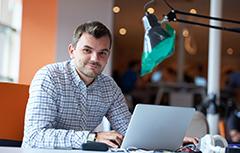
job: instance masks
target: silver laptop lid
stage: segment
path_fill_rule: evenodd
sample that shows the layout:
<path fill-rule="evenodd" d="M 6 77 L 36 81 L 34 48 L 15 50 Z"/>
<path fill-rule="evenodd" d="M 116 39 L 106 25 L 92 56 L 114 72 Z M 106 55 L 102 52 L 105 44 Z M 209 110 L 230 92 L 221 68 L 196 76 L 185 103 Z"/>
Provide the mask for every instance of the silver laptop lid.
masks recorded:
<path fill-rule="evenodd" d="M 161 149 L 171 150 L 174 151 L 182 145 L 183 139 L 185 135 L 186 130 L 190 123 L 195 112 L 195 108 L 184 107 L 162 106 L 158 105 L 138 104 L 135 108 L 127 130 L 121 146 L 121 148 L 126 149 L 130 147 L 134 147 L 148 149 L 150 150 Z"/>

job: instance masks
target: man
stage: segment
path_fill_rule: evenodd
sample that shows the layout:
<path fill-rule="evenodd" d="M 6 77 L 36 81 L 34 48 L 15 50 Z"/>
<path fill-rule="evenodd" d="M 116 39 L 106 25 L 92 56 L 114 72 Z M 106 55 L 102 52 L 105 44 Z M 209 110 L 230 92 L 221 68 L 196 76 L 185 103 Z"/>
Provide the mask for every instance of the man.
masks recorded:
<path fill-rule="evenodd" d="M 107 27 L 99 22 L 95 21 L 82 24 L 75 30 L 71 44 L 67 47 L 71 60 L 60 63 L 50 64 L 40 69 L 33 78 L 30 88 L 30 93 L 25 116 L 25 120 L 24 135 L 22 147 L 27 148 L 54 148 L 73 149 L 71 148 L 81 149 L 81 145 L 88 141 L 95 141 L 105 143 L 111 147 L 115 148 L 119 147 L 121 143 L 131 117 L 131 115 L 125 102 L 125 99 L 120 89 L 116 84 L 111 77 L 101 74 L 109 58 L 112 41 L 111 34 Z M 113 130 L 108 132 L 102 132 L 94 133 L 93 131 L 101 122 L 105 115 L 110 122 L 111 126 Z M 185 138 L 184 142 L 196 142 L 195 139 Z"/>
<path fill-rule="evenodd" d="M 110 30 L 99 22 L 89 22 L 81 25 L 75 30 L 71 44 L 67 47 L 71 60 L 61 63 L 57 63 L 45 66 L 36 73 L 30 87 L 30 94 L 26 110 L 24 133 L 24 137 L 22 147 L 43 148 L 81 148 L 81 144 L 86 142 L 91 139 L 96 141 L 105 143 L 112 147 L 118 147 L 121 143 L 124 134 L 127 128 L 131 115 L 125 102 L 124 97 L 120 89 L 113 80 L 108 76 L 101 74 L 109 58 L 112 41 Z M 106 116 L 110 122 L 111 126 L 114 130 L 109 132 L 101 132 L 95 133 L 91 132 L 101 123 L 103 116 Z"/>

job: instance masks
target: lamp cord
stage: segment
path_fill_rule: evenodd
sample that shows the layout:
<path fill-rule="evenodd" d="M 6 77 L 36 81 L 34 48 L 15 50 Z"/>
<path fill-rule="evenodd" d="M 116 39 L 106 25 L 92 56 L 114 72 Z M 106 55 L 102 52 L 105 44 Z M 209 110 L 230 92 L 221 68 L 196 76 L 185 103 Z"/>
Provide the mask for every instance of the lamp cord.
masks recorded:
<path fill-rule="evenodd" d="M 149 4 L 154 3 L 155 0 L 151 0 L 147 2 L 144 6 L 144 12 L 147 12 L 147 9 L 148 5 L 151 5 Z"/>
<path fill-rule="evenodd" d="M 147 2 L 144 6 L 144 9 L 145 13 L 148 6 L 149 5 L 153 3 L 154 3 L 155 0 L 151 0 Z M 174 10 L 174 8 L 166 1 L 168 0 L 163 0 L 166 5 L 172 10 Z"/>
<path fill-rule="evenodd" d="M 163 0 L 166 5 L 172 10 L 174 10 L 174 8 L 166 1 L 168 0 Z"/>

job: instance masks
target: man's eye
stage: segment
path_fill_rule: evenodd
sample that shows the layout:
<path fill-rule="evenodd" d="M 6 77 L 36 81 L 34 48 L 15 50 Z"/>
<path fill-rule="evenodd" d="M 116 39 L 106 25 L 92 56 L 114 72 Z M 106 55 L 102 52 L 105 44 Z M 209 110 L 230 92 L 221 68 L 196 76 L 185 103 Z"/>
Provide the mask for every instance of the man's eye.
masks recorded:
<path fill-rule="evenodd" d="M 86 53 L 91 53 L 91 50 L 89 49 L 83 49 L 83 52 Z"/>
<path fill-rule="evenodd" d="M 110 53 L 106 51 L 102 51 L 101 53 L 100 51 L 100 56 L 103 57 L 110 55 L 108 54 Z"/>

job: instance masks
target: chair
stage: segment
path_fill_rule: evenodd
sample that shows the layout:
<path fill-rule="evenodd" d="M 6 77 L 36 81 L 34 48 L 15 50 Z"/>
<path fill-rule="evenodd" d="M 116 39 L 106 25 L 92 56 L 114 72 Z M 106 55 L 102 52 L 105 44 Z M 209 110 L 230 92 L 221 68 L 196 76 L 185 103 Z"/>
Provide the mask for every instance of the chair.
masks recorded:
<path fill-rule="evenodd" d="M 204 114 L 198 111 L 196 111 L 196 113 L 194 115 L 189 127 L 188 128 L 186 133 L 185 136 L 193 137 L 197 137 L 200 138 L 204 136 L 209 133 L 209 128 L 207 120 Z"/>
<path fill-rule="evenodd" d="M 21 145 L 22 140 L 23 136 L 24 120 L 25 109 L 27 102 L 29 94 L 28 92 L 29 88 L 29 85 L 18 84 L 12 83 L 6 83 L 0 82 L 0 134 L 0 146 L 16 146 L 20 147 Z"/>

